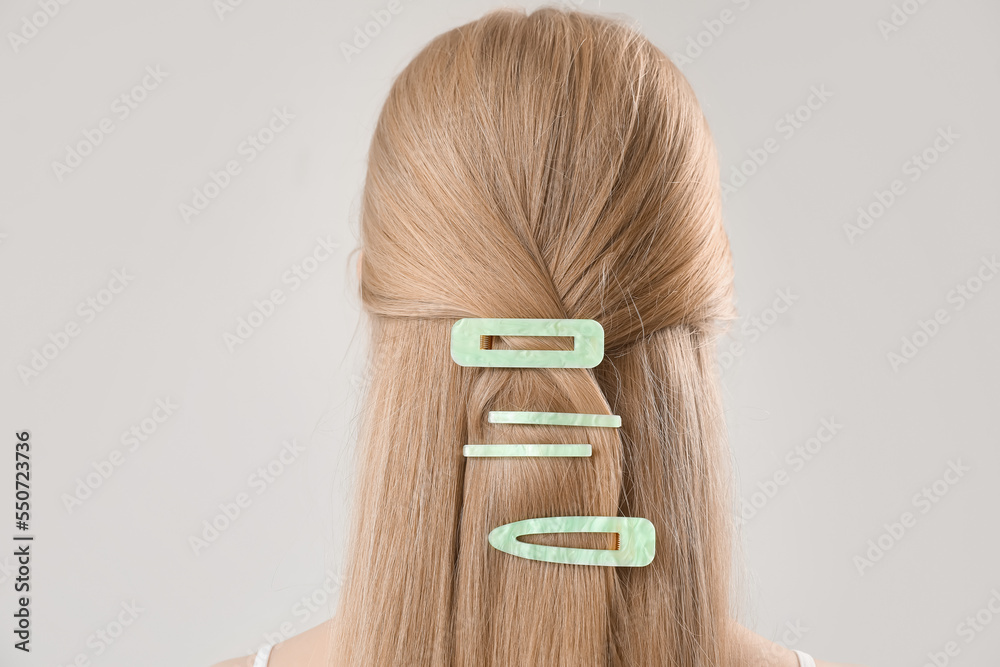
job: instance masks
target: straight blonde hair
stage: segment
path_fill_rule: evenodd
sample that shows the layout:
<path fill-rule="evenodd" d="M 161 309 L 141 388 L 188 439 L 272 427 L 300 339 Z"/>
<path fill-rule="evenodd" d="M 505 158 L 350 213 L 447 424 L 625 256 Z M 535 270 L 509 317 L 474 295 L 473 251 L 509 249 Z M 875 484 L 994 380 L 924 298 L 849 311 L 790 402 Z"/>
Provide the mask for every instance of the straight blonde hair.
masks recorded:
<path fill-rule="evenodd" d="M 714 344 L 724 322 L 733 318 L 731 259 L 722 219 L 717 159 L 707 124 L 688 82 L 666 56 L 632 27 L 599 15 L 547 8 L 497 11 L 436 37 L 402 71 L 389 92 L 372 138 L 361 212 L 361 297 L 370 326 L 368 383 L 363 395 L 353 520 L 344 583 L 330 641 L 338 665 L 558 665 L 713 666 L 737 664 L 737 644 L 730 629 L 732 520 L 729 452 L 716 375 Z M 595 369 L 461 367 L 450 358 L 450 326 L 464 318 L 590 318 L 605 329 L 605 358 Z M 517 519 L 563 515 L 622 515 L 648 518 L 656 528 L 656 555 L 651 565 L 634 568 L 563 565 L 516 558 L 489 546 L 489 530 Z M 579 459 L 465 459 L 464 443 L 589 442 L 594 455 Z M 490 409 L 619 414 L 620 429 L 488 423 Z M 535 543 L 610 549 L 608 535 L 565 534 L 531 537 Z M 568 340 L 546 337 L 496 337 L 496 348 L 570 349 Z"/>

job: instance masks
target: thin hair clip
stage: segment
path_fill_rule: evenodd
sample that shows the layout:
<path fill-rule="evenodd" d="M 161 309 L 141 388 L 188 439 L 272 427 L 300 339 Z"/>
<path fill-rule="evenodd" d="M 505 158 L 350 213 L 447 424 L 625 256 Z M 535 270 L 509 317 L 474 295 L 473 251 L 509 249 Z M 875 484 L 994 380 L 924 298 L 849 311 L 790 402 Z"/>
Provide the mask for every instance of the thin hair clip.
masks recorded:
<path fill-rule="evenodd" d="M 562 516 L 521 520 L 499 526 L 490 532 L 488 538 L 492 547 L 509 554 L 532 560 L 556 563 L 584 565 L 640 567 L 651 563 L 655 554 L 655 528 L 648 519 L 637 517 L 579 516 Z M 524 535 L 551 533 L 573 533 L 578 532 L 610 532 L 616 534 L 616 549 L 595 549 L 559 547 L 522 542 L 518 538 Z"/>
<path fill-rule="evenodd" d="M 593 319 L 464 318 L 456 321 L 451 330 L 451 357 L 461 366 L 536 368 L 591 368 L 597 366 L 604 358 L 604 330 L 600 323 Z M 486 339 L 497 335 L 508 336 L 545 336 L 574 337 L 574 348 L 570 350 L 542 350 L 492 349 L 492 339 L 489 348 L 485 348 Z"/>
<path fill-rule="evenodd" d="M 612 427 L 616 428 L 621 426 L 621 416 L 613 415 L 578 413 L 519 411 L 490 411 L 488 415 L 488 422 L 493 423 L 583 426 L 590 427 Z"/>
<path fill-rule="evenodd" d="M 593 447 L 589 444 L 469 444 L 463 446 L 463 456 L 468 457 L 591 457 Z"/>

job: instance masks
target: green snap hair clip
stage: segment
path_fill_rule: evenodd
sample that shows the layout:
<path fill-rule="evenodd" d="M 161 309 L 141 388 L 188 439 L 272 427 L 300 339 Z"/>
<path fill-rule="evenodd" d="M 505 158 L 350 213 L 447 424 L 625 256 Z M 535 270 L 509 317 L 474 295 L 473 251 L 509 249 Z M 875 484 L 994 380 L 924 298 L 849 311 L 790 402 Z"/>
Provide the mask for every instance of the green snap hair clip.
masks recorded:
<path fill-rule="evenodd" d="M 454 323 L 451 333 L 451 357 L 461 366 L 539 368 L 592 368 L 600 363 L 604 355 L 604 330 L 600 323 L 591 319 L 477 318 L 463 318 Z M 572 336 L 574 340 L 574 350 L 491 350 L 491 337 L 496 335 L 509 336 Z"/>
<path fill-rule="evenodd" d="M 655 528 L 648 519 L 635 517 L 578 516 L 536 518 L 517 521 L 494 528 L 488 535 L 489 542 L 494 548 L 512 555 L 528 559 L 556 563 L 585 565 L 638 567 L 648 565 L 653 559 L 655 551 Z M 577 532 L 610 532 L 618 534 L 618 549 L 595 549 L 560 547 L 526 543 L 518 539 L 521 535 L 552 533 L 572 533 Z"/>
<path fill-rule="evenodd" d="M 541 425 L 562 425 L 596 427 L 621 427 L 621 419 L 619 415 L 549 412 L 517 411 L 490 411 L 488 415 L 488 422 L 494 423 L 536 424 Z"/>
<path fill-rule="evenodd" d="M 465 457 L 591 457 L 593 447 L 589 444 L 468 444 L 463 447 L 463 453 Z"/>

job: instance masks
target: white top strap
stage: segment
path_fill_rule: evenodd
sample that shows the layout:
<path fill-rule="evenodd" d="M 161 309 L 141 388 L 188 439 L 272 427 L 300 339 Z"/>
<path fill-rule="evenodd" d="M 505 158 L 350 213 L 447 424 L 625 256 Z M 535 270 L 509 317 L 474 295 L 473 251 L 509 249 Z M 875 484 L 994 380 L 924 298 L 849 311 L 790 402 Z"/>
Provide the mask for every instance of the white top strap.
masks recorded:
<path fill-rule="evenodd" d="M 808 654 L 798 650 L 792 649 L 796 654 L 798 658 L 800 667 L 816 667 L 815 660 Z M 257 667 L 256 665 L 253 667 Z"/>
<path fill-rule="evenodd" d="M 256 656 L 252 667 L 267 667 L 269 656 L 274 645 L 268 645 L 260 648 Z"/>

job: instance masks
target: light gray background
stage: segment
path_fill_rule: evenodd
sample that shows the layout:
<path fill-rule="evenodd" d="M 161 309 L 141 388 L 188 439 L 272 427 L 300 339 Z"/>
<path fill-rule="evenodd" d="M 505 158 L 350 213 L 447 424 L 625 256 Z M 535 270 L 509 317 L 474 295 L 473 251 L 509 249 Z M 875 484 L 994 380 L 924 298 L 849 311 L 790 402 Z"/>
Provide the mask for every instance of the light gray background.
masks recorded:
<path fill-rule="evenodd" d="M 0 481 L 0 664 L 66 666 L 83 653 L 95 666 L 206 665 L 302 631 L 329 617 L 339 583 L 364 340 L 353 260 L 367 143 L 392 78 L 430 38 L 496 7 L 493 2 L 402 0 L 399 12 L 350 60 L 342 49 L 388 2 L 245 1 L 220 17 L 211 1 L 144 3 L 105 0 L 68 3 L 16 51 L 9 40 L 41 6 L 20 0 L 0 4 L 2 149 L 0 430 L 4 443 Z M 948 665 L 992 665 L 1000 654 L 1000 602 L 997 392 L 1000 280 L 981 261 L 1000 252 L 997 206 L 998 4 L 986 0 L 807 3 L 788 0 L 654 2 L 585 0 L 569 6 L 631 18 L 664 52 L 689 55 L 682 66 L 698 95 L 716 137 L 724 179 L 766 144 L 774 152 L 725 202 L 725 215 L 735 257 L 741 321 L 723 344 L 725 400 L 743 501 L 757 504 L 744 538 L 756 631 L 822 658 L 874 665 L 921 665 L 955 641 Z M 33 652 L 28 658 L 11 649 L 14 431 L 31 429 L 33 446 Z M 233 158 L 242 169 L 204 211 L 186 223 L 177 209 Z M 230 351 L 223 339 L 275 288 L 286 298 L 246 342 Z M 60 182 L 52 166 L 105 117 L 115 129 Z M 210 546 L 196 553 L 188 541 L 242 492 L 252 500 Z M 254 161 L 238 151 L 241 142 L 267 125 L 275 107 L 295 116 Z M 22 380 L 19 370 L 71 321 L 81 329 L 38 375 Z M 852 243 L 844 229 L 896 179 L 901 195 Z M 63 500 L 117 449 L 122 464 L 70 512 Z M 318 236 L 340 245 L 297 289 L 282 277 L 316 249 Z M 122 121 L 114 101 L 141 83 L 148 65 L 167 74 Z M 155 415 L 157 398 L 179 406 L 132 452 L 120 435 Z M 109 647 L 95 634 L 113 626 L 125 603 L 142 609 Z M 913 181 L 909 159 L 926 151 L 935 161 Z M 101 292 L 122 268 L 133 279 L 117 295 Z M 905 338 L 922 344 L 906 363 L 892 366 Z M 90 322 L 78 303 L 114 296 Z M 860 567 L 871 542 L 889 547 L 879 561 Z M 269 464 L 282 473 L 263 486 L 251 476 Z M 283 442 L 293 439 L 305 450 L 279 464 Z M 917 333 L 940 310 L 945 314 L 932 337 Z M 781 119 L 797 112 L 805 119 L 790 137 Z M 886 531 L 907 512 L 914 518 L 895 538 Z M 815 450 L 804 465 L 794 462 L 796 446 Z M 934 150 L 939 128 L 958 137 Z M 914 497 L 937 482 L 934 504 Z M 831 95 L 807 108 L 813 86 Z M 968 283 L 972 299 L 956 298 L 955 286 Z M 968 469 L 943 482 L 950 462 Z M 884 33 L 896 6 L 898 30 Z M 838 423 L 832 439 L 821 420 Z"/>

